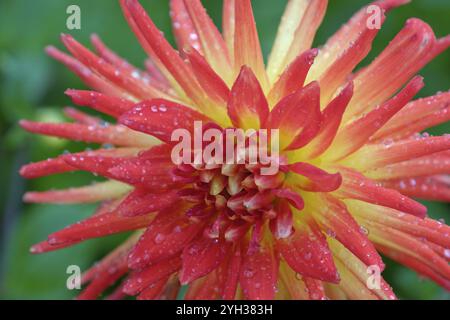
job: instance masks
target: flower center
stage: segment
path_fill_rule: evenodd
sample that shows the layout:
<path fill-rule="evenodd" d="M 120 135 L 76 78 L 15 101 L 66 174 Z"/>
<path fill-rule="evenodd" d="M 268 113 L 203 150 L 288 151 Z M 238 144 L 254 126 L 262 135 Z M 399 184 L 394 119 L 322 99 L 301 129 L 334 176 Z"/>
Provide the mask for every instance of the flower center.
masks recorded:
<path fill-rule="evenodd" d="M 283 186 L 286 176 L 283 164 L 287 161 L 281 156 L 271 157 L 277 161 L 277 171 L 267 169 L 274 166 L 273 162 L 269 163 L 261 158 L 261 153 L 255 152 L 254 147 L 247 139 L 242 150 L 236 142 L 233 150 L 236 155 L 235 161 L 226 161 L 226 163 L 216 163 L 204 158 L 201 163 L 193 164 L 180 164 L 171 172 L 176 180 L 187 186 L 178 192 L 181 199 L 195 204 L 192 208 L 188 210 L 186 214 L 189 218 L 199 221 L 206 221 L 211 224 L 206 230 L 206 236 L 213 238 L 223 237 L 227 240 L 233 242 L 245 235 L 250 227 L 254 226 L 253 237 L 259 237 L 263 227 L 267 221 L 277 221 L 280 201 L 284 201 Z M 289 235 L 293 226 L 289 225 L 285 236 Z M 252 154 L 257 154 L 257 158 L 251 158 Z M 225 149 L 225 145 L 220 147 Z M 267 149 L 267 145 L 263 148 Z"/>

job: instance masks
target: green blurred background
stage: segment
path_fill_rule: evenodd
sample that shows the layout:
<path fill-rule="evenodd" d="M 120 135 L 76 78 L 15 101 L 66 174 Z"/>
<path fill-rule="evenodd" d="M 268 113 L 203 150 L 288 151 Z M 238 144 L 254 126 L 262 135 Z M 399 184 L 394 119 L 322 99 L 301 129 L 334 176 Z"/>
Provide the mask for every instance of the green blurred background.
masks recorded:
<path fill-rule="evenodd" d="M 79 265 L 83 270 L 105 254 L 123 239 L 123 235 L 94 240 L 68 249 L 39 256 L 29 254 L 30 245 L 45 239 L 46 235 L 88 215 L 94 209 L 92 205 L 59 206 L 55 205 L 25 205 L 21 203 L 21 196 L 26 189 L 42 190 L 88 184 L 93 181 L 94 177 L 83 173 L 71 173 L 24 182 L 16 173 L 22 164 L 55 156 L 67 150 L 73 151 L 85 149 L 87 145 L 25 134 L 17 125 L 17 121 L 22 118 L 38 120 L 63 121 L 61 107 L 70 103 L 63 93 L 68 88 L 85 88 L 81 82 L 61 65 L 47 57 L 43 50 L 46 45 L 54 44 L 61 48 L 59 40 L 59 32 L 69 33 L 87 45 L 91 33 L 98 33 L 109 46 L 138 66 L 142 66 L 145 55 L 126 23 L 117 2 L 109 0 L 90 1 L 86 0 L 0 0 L 0 207 L 2 214 L 0 218 L 0 299 L 68 299 L 76 296 L 76 291 L 66 290 L 66 268 L 70 265 Z M 408 17 L 418 17 L 428 22 L 439 36 L 450 34 L 450 0 L 416 0 L 411 4 L 396 9 L 392 12 L 375 42 L 374 49 L 365 63 L 379 53 L 400 29 Z M 450 295 L 430 281 L 420 278 L 414 272 L 389 261 L 384 277 L 392 284 L 399 297 L 407 299 L 449 299 Z M 268 56 L 286 0 L 254 0 L 254 9 L 264 53 Z M 358 9 L 369 2 L 364 0 L 330 0 L 329 9 L 315 41 L 316 46 L 320 45 Z M 436 59 L 420 73 L 425 76 L 426 86 L 419 95 L 426 96 L 450 88 L 450 50 Z M 164 31 L 171 42 L 168 0 L 141 0 L 156 24 Z M 75 3 L 81 7 L 81 30 L 70 31 L 66 29 L 66 7 Z M 449 204 L 427 203 L 432 217 L 450 220 Z M 220 26 L 221 0 L 203 0 L 205 6 Z M 448 133 L 450 128 L 448 123 L 430 131 L 434 134 Z"/>

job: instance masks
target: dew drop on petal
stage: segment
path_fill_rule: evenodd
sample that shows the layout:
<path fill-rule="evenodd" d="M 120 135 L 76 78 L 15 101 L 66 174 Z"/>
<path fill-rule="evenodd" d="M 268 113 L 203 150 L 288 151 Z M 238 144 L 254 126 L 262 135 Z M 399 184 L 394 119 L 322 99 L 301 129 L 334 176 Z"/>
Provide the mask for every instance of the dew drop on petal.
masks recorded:
<path fill-rule="evenodd" d="M 165 238 L 164 234 L 160 233 L 159 233 L 155 236 L 154 241 L 157 244 L 161 244 L 165 239 Z"/>
<path fill-rule="evenodd" d="M 449 250 L 448 248 L 444 250 L 444 255 L 446 258 L 450 258 L 450 248 Z"/>

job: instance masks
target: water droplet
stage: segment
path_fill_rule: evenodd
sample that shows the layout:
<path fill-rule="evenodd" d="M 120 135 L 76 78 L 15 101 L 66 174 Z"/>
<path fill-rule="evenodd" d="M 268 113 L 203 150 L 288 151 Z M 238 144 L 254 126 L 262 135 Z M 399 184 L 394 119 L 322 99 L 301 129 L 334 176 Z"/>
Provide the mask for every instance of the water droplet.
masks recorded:
<path fill-rule="evenodd" d="M 369 233 L 369 230 L 365 227 L 364 226 L 360 226 L 360 233 L 366 235 L 370 234 Z"/>
<path fill-rule="evenodd" d="M 191 40 L 195 41 L 198 40 L 198 35 L 195 33 L 191 33 L 189 36 Z"/>
<path fill-rule="evenodd" d="M 450 258 L 450 248 L 449 250 L 448 248 L 444 250 L 444 255 L 446 258 Z"/>
<path fill-rule="evenodd" d="M 383 141 L 383 145 L 387 148 L 391 147 L 394 142 L 392 139 L 387 139 Z"/>
<path fill-rule="evenodd" d="M 244 277 L 248 278 L 252 278 L 254 275 L 254 274 L 253 270 L 249 269 L 245 269 L 243 273 Z"/>
<path fill-rule="evenodd" d="M 154 241 L 157 245 L 158 244 L 162 243 L 165 239 L 165 235 L 161 233 L 159 233 L 155 236 Z"/>

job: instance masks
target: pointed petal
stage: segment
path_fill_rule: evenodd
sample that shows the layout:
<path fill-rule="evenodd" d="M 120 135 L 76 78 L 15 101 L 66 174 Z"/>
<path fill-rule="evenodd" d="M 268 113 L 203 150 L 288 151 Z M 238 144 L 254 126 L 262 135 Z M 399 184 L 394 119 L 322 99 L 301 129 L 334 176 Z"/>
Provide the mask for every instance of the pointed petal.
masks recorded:
<path fill-rule="evenodd" d="M 205 238 L 201 236 L 199 239 L 195 240 L 185 247 L 183 251 L 182 258 L 183 262 L 179 277 L 181 284 L 184 285 L 208 274 L 218 267 L 227 254 L 230 244 L 216 239 Z"/>
<path fill-rule="evenodd" d="M 181 257 L 173 257 L 175 258 L 168 259 L 152 265 L 140 271 L 132 273 L 126 281 L 124 287 L 123 291 L 129 295 L 135 295 L 141 292 L 145 289 L 170 275 L 178 270 L 181 266 Z"/>
<path fill-rule="evenodd" d="M 114 181 L 107 181 L 82 187 L 65 189 L 63 190 L 54 190 L 42 192 L 28 192 L 24 195 L 23 200 L 29 203 L 46 203 L 63 204 L 86 203 L 92 203 L 119 198 L 130 191 L 131 187 L 122 183 Z"/>
<path fill-rule="evenodd" d="M 46 53 L 53 58 L 58 61 L 62 63 L 73 72 L 88 86 L 98 91 L 111 96 L 120 97 L 136 101 L 138 99 L 125 91 L 121 88 L 97 75 L 86 66 L 74 58 L 62 52 L 54 47 L 50 46 L 46 48 Z"/>
<path fill-rule="evenodd" d="M 180 53 L 184 50 L 192 47 L 201 52 L 202 52 L 201 44 L 199 40 L 199 36 L 196 30 L 193 22 L 189 15 L 189 14 L 183 0 L 170 0 L 170 8 L 172 24 L 172 29 L 174 34 L 178 49 Z"/>
<path fill-rule="evenodd" d="M 223 37 L 230 55 L 230 61 L 234 63 L 234 44 L 235 22 L 235 0 L 223 0 L 223 14 L 222 23 Z"/>
<path fill-rule="evenodd" d="M 348 211 L 344 203 L 329 195 L 325 195 L 322 197 L 317 199 L 323 205 L 317 206 L 311 211 L 315 219 L 326 233 L 329 237 L 338 239 L 337 240 L 341 243 L 357 257 L 368 266 L 373 265 L 377 265 L 382 272 L 385 266 L 380 256 L 377 252 L 374 246 L 369 240 L 365 232 L 364 231 L 355 220 L 350 213 L 355 211 Z"/>
<path fill-rule="evenodd" d="M 450 149 L 450 136 L 447 135 L 434 137 L 423 137 L 419 135 L 419 136 L 398 141 L 386 140 L 378 144 L 374 144 L 366 145 L 349 157 L 342 161 L 342 164 L 350 167 L 357 168 L 361 171 L 364 171 L 373 168 L 379 168 L 391 164 L 413 159 L 418 158 L 442 151 L 446 151 Z"/>
<path fill-rule="evenodd" d="M 317 130 L 321 120 L 320 105 L 320 89 L 317 83 L 314 82 L 284 98 L 274 107 L 269 116 L 266 127 L 270 129 L 280 129 L 280 149 L 282 150 L 292 145 L 293 148 L 303 145 L 305 141 L 302 141 L 302 133 L 310 126 L 314 126 Z M 309 135 L 309 140 L 313 138 Z"/>
<path fill-rule="evenodd" d="M 226 82 L 231 83 L 232 79 L 232 72 L 228 49 L 227 48 L 222 36 L 207 13 L 200 0 L 184 0 L 185 5 L 197 32 L 204 55 L 206 59 L 211 66 Z"/>
<path fill-rule="evenodd" d="M 192 69 L 198 81 L 210 98 L 225 107 L 227 103 L 230 92 L 226 83 L 222 79 L 210 66 L 204 58 L 195 48 L 190 48 L 185 54 L 189 60 L 190 64 L 192 65 Z"/>
<path fill-rule="evenodd" d="M 288 238 L 277 240 L 277 249 L 281 254 L 284 259 L 294 271 L 304 276 L 335 283 L 339 282 L 339 276 L 333 262 L 333 258 L 324 236 L 317 225 L 309 217 L 307 221 L 304 217 L 300 223 L 295 224 L 295 233 Z"/>
<path fill-rule="evenodd" d="M 388 252 L 391 257 L 397 252 L 401 255 L 408 257 L 406 261 L 414 259 L 419 263 L 415 265 L 423 265 L 435 274 L 448 280 L 450 279 L 450 266 L 447 261 L 443 258 L 425 243 L 414 237 L 389 227 L 377 225 L 373 223 L 366 222 L 370 232 L 372 241 L 383 248 L 388 248 L 388 250 L 384 250 L 384 252 Z"/>
<path fill-rule="evenodd" d="M 318 134 L 311 142 L 302 149 L 300 151 L 303 158 L 308 158 L 312 159 L 319 156 L 329 148 L 335 138 L 337 132 L 341 123 L 344 112 L 353 95 L 353 84 L 351 81 L 340 93 L 337 97 L 333 99 L 323 111 L 321 128 Z"/>
<path fill-rule="evenodd" d="M 109 96 L 93 91 L 89 91 L 75 90 L 69 89 L 64 93 L 72 99 L 73 103 L 81 106 L 85 106 L 114 117 L 118 117 L 122 114 L 126 112 L 133 107 L 134 103 L 128 100 L 121 98 Z"/>
<path fill-rule="evenodd" d="M 114 179 L 133 185 L 142 187 L 154 192 L 158 192 L 175 188 L 183 184 L 176 180 L 172 173 L 175 167 L 170 158 L 167 158 L 163 160 L 156 160 L 137 158 L 122 160 L 120 163 L 112 164 L 107 168 L 106 175 Z"/>
<path fill-rule="evenodd" d="M 299 55 L 310 48 L 316 32 L 324 16 L 327 5 L 327 0 L 310 1 L 304 0 L 290 0 L 288 3 L 280 24 L 274 45 L 271 53 L 269 57 L 269 61 L 267 70 L 269 78 L 272 82 L 276 81 L 285 68 Z"/>
<path fill-rule="evenodd" d="M 268 244 L 263 242 L 259 250 L 251 254 L 246 254 L 243 258 L 240 274 L 240 284 L 244 294 L 247 299 L 256 300 L 270 300 L 274 299 L 277 282 L 278 271 L 279 265 L 279 261 L 273 250 Z"/>
<path fill-rule="evenodd" d="M 389 208 L 353 200 L 346 200 L 345 202 L 350 211 L 354 214 L 359 221 L 369 221 L 392 228 L 415 237 L 443 247 L 450 247 L 450 227 L 441 222 L 428 218 L 422 219 L 412 215 L 408 215 L 403 212 Z"/>
<path fill-rule="evenodd" d="M 432 29 L 425 23 L 418 19 L 409 19 L 405 26 L 380 55 L 367 67 L 358 72 L 354 79 L 355 88 L 354 95 L 346 113 L 344 118 L 349 119 L 354 116 L 366 112 L 370 112 L 378 105 L 389 98 L 428 62 L 427 56 L 432 49 L 436 41 Z"/>
<path fill-rule="evenodd" d="M 291 94 L 302 88 L 309 70 L 314 61 L 314 59 L 318 53 L 318 49 L 312 49 L 306 51 L 295 58 L 292 62 L 280 76 L 276 83 L 272 87 L 268 95 L 268 99 L 271 106 L 273 106 L 286 96 Z"/>
<path fill-rule="evenodd" d="M 234 300 L 236 295 L 236 291 L 238 286 L 240 270 L 242 261 L 241 249 L 238 243 L 232 252 L 232 254 L 229 260 L 227 267 L 226 279 L 223 290 L 222 295 L 223 300 Z"/>
<path fill-rule="evenodd" d="M 354 152 L 367 143 L 370 137 L 374 134 L 413 98 L 424 85 L 423 78 L 418 76 L 413 78 L 403 90 L 391 99 L 382 104 L 380 107 L 375 109 L 369 113 L 354 121 L 348 124 L 339 131 L 332 145 L 328 151 L 330 154 L 329 158 L 334 160 L 343 158 Z"/>
<path fill-rule="evenodd" d="M 228 113 L 235 127 L 246 129 L 259 129 L 263 123 L 265 123 L 269 113 L 268 105 L 263 92 L 257 79 L 251 69 L 244 66 L 241 71 L 236 81 L 233 86 L 228 103 Z"/>
<path fill-rule="evenodd" d="M 140 269 L 151 263 L 155 263 L 169 258 L 181 252 L 199 232 L 204 225 L 200 223 L 191 222 L 185 215 L 185 206 L 179 206 L 166 209 L 160 212 L 155 219 L 149 226 L 132 251 L 128 259 L 129 267 L 133 269 Z"/>
<path fill-rule="evenodd" d="M 77 168 L 70 165 L 65 161 L 63 156 L 61 156 L 56 158 L 52 158 L 42 161 L 25 165 L 20 169 L 20 174 L 25 178 L 30 179 L 60 173 L 68 172 L 77 170 Z M 100 149 L 92 151 L 88 151 L 74 154 L 76 156 L 102 156 L 114 158 L 123 158 L 135 156 L 141 150 L 137 148 L 115 148 L 113 149 Z"/>
<path fill-rule="evenodd" d="M 109 174 L 108 170 L 118 165 L 126 159 L 118 157 L 109 157 L 101 155 L 96 155 L 86 154 L 88 155 L 83 154 L 69 154 L 60 156 L 67 164 L 79 170 L 87 171 L 108 178 L 113 178 L 111 174 Z"/>
<path fill-rule="evenodd" d="M 402 179 L 407 182 L 407 178 L 411 178 L 410 184 L 415 184 L 414 178 L 435 175 L 450 173 L 450 152 L 446 151 L 439 152 L 423 157 L 418 158 L 389 165 L 379 168 L 371 170 L 365 173 L 366 176 L 372 179 L 381 180 L 393 180 Z"/>
<path fill-rule="evenodd" d="M 116 209 L 119 213 L 121 215 L 129 217 L 148 214 L 149 213 L 161 210 L 169 206 L 175 202 L 178 198 L 176 189 L 169 192 L 160 194 L 151 193 L 149 190 L 136 188 L 134 191 L 127 195 L 127 196 L 120 204 Z"/>
<path fill-rule="evenodd" d="M 393 117 L 374 135 L 373 140 L 380 140 L 388 138 L 392 138 L 396 140 L 409 137 L 418 132 L 421 132 L 431 127 L 445 122 L 450 120 L 450 92 L 445 92 L 434 96 L 416 100 L 411 102 Z"/>
<path fill-rule="evenodd" d="M 49 234 L 48 240 L 50 244 L 63 244 L 63 243 L 102 237 L 113 234 L 133 230 L 139 229 L 149 224 L 153 220 L 154 216 L 152 215 L 141 216 L 130 218 L 123 217 L 114 212 L 96 215 L 76 223 L 50 235 Z"/>
<path fill-rule="evenodd" d="M 203 92 L 191 71 L 189 67 L 169 44 L 142 7 L 137 0 L 121 0 L 121 4 L 128 19 L 129 23 L 137 28 L 138 32 L 136 32 L 141 42 L 145 42 L 145 47 L 149 47 L 157 58 L 169 72 L 183 90 L 188 97 L 193 100 L 198 107 L 203 110 L 208 108 L 203 97 Z"/>
<path fill-rule="evenodd" d="M 25 178 L 30 179 L 37 178 L 54 174 L 74 171 L 77 169 L 73 167 L 66 163 L 63 159 L 58 157 L 59 158 L 54 158 L 46 160 L 25 165 L 20 169 L 20 175 Z"/>
<path fill-rule="evenodd" d="M 161 99 L 144 101 L 134 106 L 134 108 L 120 117 L 118 122 L 134 130 L 146 133 L 152 135 L 161 140 L 169 144 L 173 143 L 171 139 L 174 130 L 178 128 L 186 129 L 192 133 L 194 129 L 194 121 L 202 121 L 206 122 L 210 121 L 207 117 L 185 106 Z"/>
<path fill-rule="evenodd" d="M 370 279 L 371 273 L 369 272 L 368 265 L 363 263 L 349 252 L 344 246 L 335 240 L 331 239 L 330 238 L 329 242 L 336 260 L 339 261 L 338 265 L 348 269 L 355 277 L 358 281 L 355 281 L 365 285 L 368 290 L 379 299 L 392 300 L 396 299 L 396 297 L 391 288 L 382 277 L 380 280 L 380 288 L 373 288 L 368 286 Z M 346 271 L 342 274 L 346 275 Z M 344 276 L 343 278 L 348 278 Z"/>
<path fill-rule="evenodd" d="M 343 185 L 334 193 L 339 197 L 347 199 L 355 199 L 375 204 L 384 206 L 408 213 L 422 218 L 426 216 L 427 208 L 423 205 L 413 200 L 394 190 L 385 188 L 379 185 L 375 182 L 352 170 L 342 168 L 340 172 L 343 178 Z"/>
<path fill-rule="evenodd" d="M 395 189 L 407 196 L 421 199 L 425 200 L 446 202 L 450 202 L 450 184 L 448 180 L 447 176 L 432 176 L 430 177 L 418 177 L 404 180 L 400 179 L 396 180 L 383 181 L 382 184 L 385 187 Z"/>
<path fill-rule="evenodd" d="M 159 71 L 151 72 L 147 72 L 143 71 L 132 65 L 127 61 L 120 57 L 106 46 L 96 34 L 92 34 L 91 37 L 91 41 L 98 55 L 116 68 L 116 72 L 117 71 L 133 78 L 141 82 L 146 86 L 151 86 L 151 87 L 175 97 L 171 88 L 166 79 L 161 74 Z"/>
<path fill-rule="evenodd" d="M 169 98 L 165 93 L 149 84 L 146 84 L 128 73 L 122 72 L 106 61 L 96 55 L 76 41 L 71 35 L 62 35 L 61 38 L 64 44 L 67 48 L 74 56 L 77 59 L 86 66 L 103 78 L 121 88 L 126 92 L 139 99 L 149 99 L 157 97 L 160 97 Z"/>
<path fill-rule="evenodd" d="M 371 29 L 364 27 L 356 39 L 351 42 L 348 47 L 341 51 L 342 52 L 328 69 L 320 76 L 319 81 L 321 89 L 321 102 L 327 104 L 333 97 L 338 88 L 342 86 L 352 74 L 353 71 L 358 65 L 367 55 L 371 50 L 373 41 L 379 30 L 378 28 Z M 366 25 L 368 20 L 373 13 L 371 12 L 366 12 L 366 17 L 361 22 L 361 24 Z M 384 23 L 384 15 L 382 15 L 380 23 Z"/>
<path fill-rule="evenodd" d="M 371 45 L 374 38 L 385 20 L 384 13 L 399 5 L 409 2 L 409 0 L 383 0 L 372 2 L 360 10 L 330 38 L 320 51 L 319 55 L 316 62 L 312 67 L 307 82 L 320 79 L 321 87 L 323 87 L 322 97 L 327 101 L 340 83 L 342 84 L 346 77 L 350 75 L 352 71 L 371 49 Z M 374 29 L 372 22 L 380 23 Z M 380 15 L 375 11 L 376 17 L 373 8 L 378 8 Z"/>
<path fill-rule="evenodd" d="M 26 120 L 21 120 L 19 123 L 21 127 L 30 132 L 78 141 L 82 141 L 92 143 L 109 144 L 132 147 L 148 147 L 155 144 L 157 140 L 146 135 L 130 130 L 124 126 L 116 125 L 103 126 L 101 125 L 87 125 L 75 123 L 48 123 L 34 122 Z"/>
<path fill-rule="evenodd" d="M 323 20 L 328 4 L 328 0 L 318 0 L 314 1 L 308 1 L 307 7 L 304 14 L 301 18 L 297 27 L 293 35 L 293 38 L 284 60 L 284 66 L 285 66 L 292 62 L 298 55 L 307 50 L 310 49 L 314 39 L 316 33 Z"/>
<path fill-rule="evenodd" d="M 98 125 L 102 123 L 102 119 L 97 117 L 95 117 L 81 111 L 71 107 L 65 107 L 63 110 L 65 116 L 75 121 L 76 123 L 88 125 Z"/>
<path fill-rule="evenodd" d="M 137 297 L 137 300 L 153 300 L 158 299 L 159 295 L 160 296 L 164 289 L 170 277 L 171 276 L 166 276 L 158 280 L 150 285 L 148 287 L 141 291 Z"/>
<path fill-rule="evenodd" d="M 239 1 L 235 1 L 235 26 L 234 51 L 235 71 L 236 75 L 240 70 L 242 66 L 246 66 L 250 67 L 256 76 L 264 91 L 267 92 L 269 84 L 265 69 L 263 57 L 252 9 L 251 0 L 241 0 Z"/>

